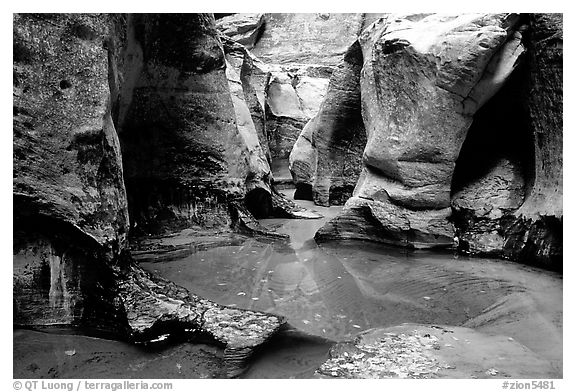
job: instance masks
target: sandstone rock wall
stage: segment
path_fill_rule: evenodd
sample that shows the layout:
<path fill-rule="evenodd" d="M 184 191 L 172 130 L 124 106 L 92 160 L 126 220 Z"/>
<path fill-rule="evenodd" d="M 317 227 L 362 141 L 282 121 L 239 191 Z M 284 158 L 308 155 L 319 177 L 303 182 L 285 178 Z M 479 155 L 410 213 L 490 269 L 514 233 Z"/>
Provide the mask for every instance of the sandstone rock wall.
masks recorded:
<path fill-rule="evenodd" d="M 236 42 L 243 45 L 248 49 L 251 49 L 259 39 L 264 29 L 264 14 L 231 14 L 218 19 L 217 24 L 219 30 Z"/>
<path fill-rule="evenodd" d="M 455 16 L 418 14 L 401 16 L 393 15 L 381 19 L 364 31 L 360 39 L 364 60 L 360 81 L 362 101 L 362 115 L 368 138 L 363 156 L 364 168 L 352 197 L 346 204 L 343 213 L 318 232 L 317 238 L 344 237 L 356 237 L 415 247 L 453 246 L 454 229 L 450 220 L 450 186 L 456 160 L 475 112 L 496 93 L 514 69 L 523 50 L 519 28 L 520 16 L 506 14 L 492 15 L 472 14 Z M 359 234 L 352 223 L 359 221 L 372 227 Z"/>
<path fill-rule="evenodd" d="M 245 197 L 246 192 L 258 188 L 270 193 L 269 167 L 243 93 L 243 87 L 237 70 L 226 66 L 226 57 L 217 32 L 213 16 L 207 14 L 132 15 L 128 21 L 128 37 L 124 52 L 124 76 L 125 83 L 121 88 L 118 121 L 124 159 L 126 184 L 135 232 L 156 232 L 171 231 L 191 226 L 220 228 L 229 227 L 228 201 Z"/>
<path fill-rule="evenodd" d="M 350 45 L 358 35 L 364 22 L 364 14 L 328 13 L 279 13 L 275 14 L 264 14 L 264 31 L 252 51 L 256 56 L 266 63 L 273 64 L 284 64 L 288 65 L 296 63 L 305 64 L 317 64 L 334 66 L 338 64 Z"/>
<path fill-rule="evenodd" d="M 105 46 L 111 23 L 107 16 L 72 14 L 47 15 L 43 14 L 15 14 L 14 18 L 13 155 L 14 260 L 14 323 L 19 324 L 80 324 L 100 314 L 100 322 L 115 322 L 113 317 L 108 317 L 113 295 L 109 282 L 103 278 L 100 289 L 94 276 L 106 275 L 106 270 L 111 268 L 127 245 L 128 215 L 119 142 L 111 116 L 111 100 L 108 82 L 108 55 Z"/>
<path fill-rule="evenodd" d="M 466 253 L 504 257 L 558 269 L 562 267 L 562 16 L 552 14 L 510 15 L 462 15 L 458 16 L 419 14 L 399 16 L 385 16 L 366 29 L 360 38 L 364 59 L 361 77 L 362 115 L 368 138 L 363 157 L 364 166 L 352 198 L 348 200 L 342 213 L 318 231 L 316 238 L 321 241 L 339 238 L 357 238 L 413 247 L 454 246 Z M 311 121 L 294 148 L 293 166 L 301 183 L 318 183 L 323 177 L 318 175 L 317 152 L 312 148 L 313 130 L 317 125 Z"/>
<path fill-rule="evenodd" d="M 529 122 L 533 140 L 534 156 L 533 177 L 529 177 L 530 185 L 525 202 L 514 214 L 515 218 L 506 229 L 507 237 L 503 253 L 508 257 L 524 261 L 534 262 L 557 269 L 562 269 L 563 240 L 563 20 L 562 14 L 532 14 L 529 18 L 528 62 L 529 78 L 526 101 L 529 115 Z"/>
<path fill-rule="evenodd" d="M 457 232 L 459 249 L 466 253 L 499 256 L 562 270 L 562 90 L 562 15 L 536 14 L 528 16 L 525 37 L 527 55 L 523 65 L 506 84 L 500 93 L 476 115 L 458 162 L 453 182 L 453 217 Z M 464 187 L 458 187 L 462 180 L 466 180 Z"/>
<path fill-rule="evenodd" d="M 366 135 L 361 114 L 360 83 L 360 72 L 363 62 L 360 45 L 356 42 L 350 48 L 332 75 L 326 95 L 318 113 L 303 129 L 291 152 L 290 159 L 290 170 L 296 185 L 295 198 L 313 199 L 317 205 L 343 204 L 351 196 L 362 166 L 361 157 L 366 141 Z"/>
<path fill-rule="evenodd" d="M 247 35 L 257 37 L 254 41 L 247 44 L 251 51 L 260 61 L 260 69 L 265 71 L 265 75 L 258 75 L 255 86 L 260 100 L 265 110 L 266 126 L 272 167 L 277 185 L 290 180 L 287 168 L 289 155 L 302 130 L 309 120 L 315 116 L 326 93 L 331 74 L 351 43 L 356 39 L 362 27 L 369 18 L 364 14 L 264 14 L 262 24 L 248 23 L 248 20 L 257 20 L 254 14 L 235 14 L 218 19 L 218 25 L 221 31 L 240 43 L 246 42 L 243 37 Z M 243 29 L 243 34 L 231 33 Z"/>
<path fill-rule="evenodd" d="M 93 15 L 71 14 L 47 15 L 14 15 L 14 260 L 14 324 L 21 326 L 63 326 L 104 331 L 136 343 L 161 338 L 204 339 L 225 347 L 225 360 L 229 376 L 236 376 L 255 347 L 263 343 L 281 327 L 284 320 L 273 315 L 223 307 L 196 296 L 170 282 L 153 277 L 135 265 L 127 251 L 128 205 L 137 225 L 147 225 L 147 219 L 158 219 L 160 226 L 183 217 L 188 225 L 210 218 L 230 221 L 230 205 L 246 196 L 246 190 L 262 189 L 270 195 L 269 169 L 242 86 L 242 72 L 238 76 L 229 56 L 230 66 L 226 71 L 226 58 L 211 15 Z M 114 123 L 122 130 L 121 148 Z M 123 179 L 129 184 L 127 197 Z"/>

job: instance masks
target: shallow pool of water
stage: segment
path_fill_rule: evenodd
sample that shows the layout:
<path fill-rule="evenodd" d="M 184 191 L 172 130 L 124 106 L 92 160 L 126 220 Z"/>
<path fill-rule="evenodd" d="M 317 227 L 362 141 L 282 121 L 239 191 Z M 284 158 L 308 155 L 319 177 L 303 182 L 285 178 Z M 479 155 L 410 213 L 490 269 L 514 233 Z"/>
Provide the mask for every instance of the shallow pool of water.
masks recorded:
<path fill-rule="evenodd" d="M 251 238 L 239 245 L 213 248 L 169 261 L 142 263 L 143 267 L 161 275 L 205 297 L 222 304 L 276 313 L 285 316 L 292 327 L 309 334 L 337 341 L 345 340 L 366 329 L 412 323 L 468 326 L 484 332 L 504 335 L 517 340 L 552 362 L 561 372 L 562 354 L 562 278 L 559 274 L 500 260 L 459 256 L 449 252 L 415 251 L 356 241 L 335 242 L 319 246 L 313 240 L 314 232 L 339 211 L 341 207 L 321 208 L 306 202 L 299 203 L 324 215 L 322 220 L 301 220 L 269 219 L 260 221 L 264 226 L 289 235 L 289 240 L 262 240 Z"/>
<path fill-rule="evenodd" d="M 316 230 L 339 211 L 340 207 L 323 208 L 301 201 L 304 206 L 324 215 L 325 219 L 313 220 L 268 219 L 260 221 L 264 226 L 289 235 L 289 239 L 272 239 L 245 238 L 232 244 L 223 242 L 223 246 L 202 248 L 177 256 L 140 263 L 144 268 L 171 280 L 197 294 L 221 304 L 276 313 L 287 317 L 290 328 L 261 350 L 245 377 L 262 378 L 304 378 L 314 376 L 314 371 L 326 358 L 332 342 L 350 339 L 359 332 L 371 328 L 392 326 L 404 323 L 437 324 L 469 327 L 488 334 L 503 335 L 519 342 L 550 363 L 555 370 L 549 377 L 562 377 L 562 275 L 501 260 L 472 258 L 446 253 L 407 250 L 360 242 L 335 242 L 319 246 L 312 240 Z M 188 377 L 199 377 L 191 369 Z M 207 376 L 218 376 L 209 372 Z"/>

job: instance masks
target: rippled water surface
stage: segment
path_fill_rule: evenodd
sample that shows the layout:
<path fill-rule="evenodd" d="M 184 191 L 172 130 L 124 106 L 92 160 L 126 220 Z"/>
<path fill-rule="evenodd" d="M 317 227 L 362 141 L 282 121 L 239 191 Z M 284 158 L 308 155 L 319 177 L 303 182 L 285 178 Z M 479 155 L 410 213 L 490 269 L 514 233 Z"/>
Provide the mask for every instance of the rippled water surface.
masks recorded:
<path fill-rule="evenodd" d="M 260 221 L 264 226 L 289 235 L 289 239 L 268 239 L 246 238 L 238 243 L 196 251 L 191 254 L 155 262 L 141 262 L 142 266 L 202 296 L 222 304 L 276 313 L 285 316 L 293 332 L 279 337 L 257 356 L 246 377 L 265 378 L 311 377 L 318 366 L 325 360 L 331 343 L 348 339 L 358 332 L 371 328 L 413 323 L 467 326 L 486 333 L 504 335 L 525 345 L 554 366 L 560 376 L 562 372 L 562 275 L 500 260 L 469 258 L 447 253 L 402 250 L 363 242 L 340 242 L 318 246 L 313 239 L 314 233 L 325 221 L 339 211 L 341 207 L 321 208 L 304 201 L 302 204 L 324 215 L 324 220 L 306 220 L 269 219 Z"/>

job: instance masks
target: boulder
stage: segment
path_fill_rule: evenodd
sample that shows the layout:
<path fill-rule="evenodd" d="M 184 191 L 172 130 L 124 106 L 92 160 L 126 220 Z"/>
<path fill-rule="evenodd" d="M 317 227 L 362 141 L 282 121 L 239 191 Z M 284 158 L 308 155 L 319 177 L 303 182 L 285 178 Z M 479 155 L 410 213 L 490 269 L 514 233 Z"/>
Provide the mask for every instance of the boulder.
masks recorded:
<path fill-rule="evenodd" d="M 235 377 L 244 371 L 247 365 L 247 360 L 257 347 L 264 343 L 284 325 L 284 319 L 275 315 L 223 306 L 197 296 L 169 281 L 150 274 L 139 267 L 132 266 L 118 278 L 118 294 L 123 303 L 128 324 L 129 340 L 136 342 L 152 342 L 176 336 L 190 340 L 204 340 L 224 347 L 224 359 L 228 377 Z"/>
<path fill-rule="evenodd" d="M 367 141 L 363 156 L 364 169 L 357 184 L 352 198 L 348 200 L 341 215 L 326 224 L 317 234 L 316 239 L 323 240 L 334 238 L 361 238 L 407 246 L 422 247 L 453 246 L 454 228 L 448 218 L 451 214 L 450 201 L 451 181 L 456 161 L 474 115 L 502 86 L 516 67 L 524 49 L 521 41 L 520 16 L 515 14 L 476 14 L 456 15 L 418 14 L 414 15 L 391 15 L 380 19 L 364 31 L 359 39 L 364 59 L 360 80 L 362 115 L 367 135 Z M 353 227 L 351 223 L 360 224 L 364 227 Z"/>

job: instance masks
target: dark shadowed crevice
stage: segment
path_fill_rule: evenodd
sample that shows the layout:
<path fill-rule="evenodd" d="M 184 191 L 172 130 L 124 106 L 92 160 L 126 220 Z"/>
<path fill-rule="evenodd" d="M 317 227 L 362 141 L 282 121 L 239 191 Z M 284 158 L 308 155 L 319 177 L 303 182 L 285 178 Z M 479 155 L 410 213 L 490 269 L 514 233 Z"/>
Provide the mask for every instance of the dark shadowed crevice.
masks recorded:
<path fill-rule="evenodd" d="M 296 189 L 294 193 L 294 199 L 297 200 L 308 200 L 312 201 L 313 199 L 313 189 L 312 184 L 306 183 L 296 183 L 295 185 Z"/>
<path fill-rule="evenodd" d="M 265 190 L 261 188 L 255 188 L 247 193 L 245 197 L 245 205 L 248 210 L 256 219 L 260 219 L 269 217 L 272 213 L 272 199 L 270 193 Z"/>
<path fill-rule="evenodd" d="M 451 185 L 452 220 L 455 226 L 459 250 L 465 253 L 501 257 L 506 257 L 504 244 L 510 236 L 507 223 L 512 215 L 523 203 L 533 184 L 535 175 L 534 160 L 534 143 L 524 102 L 527 76 L 526 64 L 521 64 L 512 74 L 501 90 L 476 113 L 456 163 Z"/>
<path fill-rule="evenodd" d="M 525 65 L 520 65 L 513 73 L 501 90 L 474 115 L 474 121 L 468 132 L 456 163 L 451 186 L 451 197 L 471 183 L 483 177 L 503 159 L 508 159 L 515 167 L 519 169 L 527 190 L 534 176 L 534 145 L 529 127 L 527 114 L 522 102 L 527 74 Z"/>

